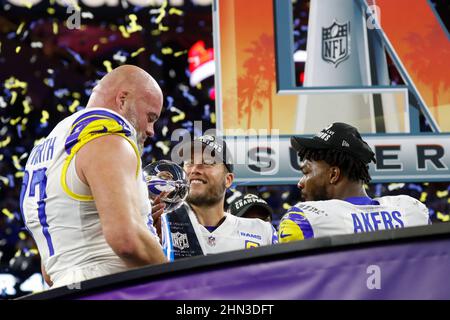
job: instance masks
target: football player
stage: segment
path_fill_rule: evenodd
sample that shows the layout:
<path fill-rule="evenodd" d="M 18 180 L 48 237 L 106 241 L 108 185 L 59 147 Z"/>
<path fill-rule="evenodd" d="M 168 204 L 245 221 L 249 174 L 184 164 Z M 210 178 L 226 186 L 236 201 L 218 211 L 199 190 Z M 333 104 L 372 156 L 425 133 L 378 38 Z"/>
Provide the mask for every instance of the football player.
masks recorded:
<path fill-rule="evenodd" d="M 161 90 L 156 81 L 144 70 L 135 66 L 125 65 L 115 69 L 102 78 L 94 89 L 86 108 L 62 120 L 47 137 L 33 149 L 26 164 L 20 198 L 21 208 L 25 224 L 35 240 L 42 260 L 42 271 L 49 285 L 63 286 L 145 265 L 166 262 L 165 257 L 153 227 L 147 187 L 143 179 L 140 157 L 145 139 L 154 134 L 153 127 L 161 112 L 163 98 Z M 147 225 L 152 226 L 150 232 Z"/>
<path fill-rule="evenodd" d="M 280 242 L 286 242 L 342 234 L 349 234 L 430 224 L 428 209 L 420 201 L 405 195 L 370 198 L 364 188 L 364 183 L 369 183 L 371 179 L 368 165 L 371 161 L 375 162 L 374 153 L 353 126 L 343 123 L 335 123 L 321 130 L 314 138 L 291 137 L 291 145 L 297 151 L 301 161 L 300 168 L 303 175 L 298 183 L 298 187 L 305 202 L 300 202 L 287 211 L 280 222 L 278 234 Z"/>
<path fill-rule="evenodd" d="M 163 246 L 169 260 L 201 254 L 211 254 L 234 250 L 257 247 L 277 243 L 277 233 L 270 223 L 257 219 L 238 217 L 224 211 L 224 204 L 226 191 L 232 184 L 234 177 L 231 156 L 225 142 L 215 136 L 205 135 L 195 139 L 187 149 L 193 151 L 188 155 L 183 155 L 184 165 L 190 184 L 190 189 L 184 206 L 168 214 L 162 216 L 162 236 Z"/>

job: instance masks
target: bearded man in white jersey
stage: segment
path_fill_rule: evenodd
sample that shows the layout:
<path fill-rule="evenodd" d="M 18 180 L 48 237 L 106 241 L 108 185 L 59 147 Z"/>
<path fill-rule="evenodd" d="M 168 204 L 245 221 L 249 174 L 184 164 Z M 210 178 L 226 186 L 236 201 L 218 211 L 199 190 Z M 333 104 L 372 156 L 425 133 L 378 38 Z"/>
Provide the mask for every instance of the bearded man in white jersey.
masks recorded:
<path fill-rule="evenodd" d="M 146 138 L 154 135 L 154 124 L 161 113 L 163 97 L 159 85 L 147 72 L 137 66 L 125 65 L 113 70 L 101 79 L 93 91 L 86 108 L 62 120 L 52 131 L 47 138 L 33 149 L 26 164 L 20 199 L 24 222 L 36 242 L 42 261 L 42 272 L 48 284 L 54 287 L 63 286 L 145 265 L 162 263 L 166 260 L 154 228 L 147 188 L 142 175 L 141 155 Z"/>
<path fill-rule="evenodd" d="M 199 255 L 205 255 L 219 253 L 227 251 L 252 248 L 277 243 L 277 236 L 276 231 L 270 223 L 257 219 L 237 217 L 223 210 L 226 191 L 232 184 L 234 177 L 233 171 L 234 167 L 231 155 L 225 141 L 213 135 L 203 135 L 186 144 L 182 151 L 182 158 L 184 162 L 184 168 L 187 173 L 190 184 L 190 188 L 185 205 L 171 213 L 162 215 L 161 219 L 162 239 L 163 247 L 167 256 L 171 261 L 176 259 Z M 159 212 L 154 212 L 154 221 L 158 220 Z"/>
<path fill-rule="evenodd" d="M 371 179 L 368 166 L 371 161 L 375 162 L 374 153 L 353 126 L 339 122 L 329 125 L 312 138 L 296 137 L 291 137 L 291 146 L 297 151 L 301 161 L 300 168 L 303 174 L 298 184 L 304 202 L 300 202 L 288 210 L 281 220 L 278 233 L 280 243 L 341 234 L 348 234 L 423 225 L 430 224 L 428 209 L 419 201 L 409 196 L 387 196 L 373 199 L 368 196 L 364 187 L 364 183 L 369 183 Z"/>

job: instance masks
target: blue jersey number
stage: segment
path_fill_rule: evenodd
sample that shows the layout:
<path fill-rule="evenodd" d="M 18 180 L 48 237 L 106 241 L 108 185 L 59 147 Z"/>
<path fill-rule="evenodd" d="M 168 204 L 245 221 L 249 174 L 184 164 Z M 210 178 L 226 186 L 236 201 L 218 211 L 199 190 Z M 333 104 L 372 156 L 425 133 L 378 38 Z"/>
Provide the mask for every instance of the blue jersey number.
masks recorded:
<path fill-rule="evenodd" d="M 42 227 L 42 231 L 45 238 L 47 242 L 49 250 L 49 255 L 52 256 L 54 255 L 54 250 L 52 240 L 48 228 L 47 218 L 45 210 L 46 189 L 47 179 L 46 172 L 47 168 L 43 168 L 34 170 L 31 176 L 31 182 L 30 179 L 30 175 L 28 171 L 25 171 L 22 184 L 22 187 L 20 195 L 20 202 L 22 214 L 25 223 L 24 213 L 23 208 L 23 203 L 27 189 L 29 183 L 30 184 L 29 197 L 36 197 L 36 187 L 39 186 L 39 193 L 37 202 L 38 206 L 38 215 L 39 221 Z"/>

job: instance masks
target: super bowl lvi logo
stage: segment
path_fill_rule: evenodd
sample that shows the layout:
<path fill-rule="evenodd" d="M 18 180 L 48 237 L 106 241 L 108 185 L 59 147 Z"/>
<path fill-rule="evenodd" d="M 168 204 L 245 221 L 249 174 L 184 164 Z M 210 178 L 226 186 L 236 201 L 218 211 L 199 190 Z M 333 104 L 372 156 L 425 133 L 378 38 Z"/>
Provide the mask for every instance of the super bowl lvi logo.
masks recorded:
<path fill-rule="evenodd" d="M 334 64 L 336 68 L 340 63 L 348 58 L 350 54 L 350 21 L 343 24 L 339 24 L 335 19 L 332 25 L 327 28 L 322 28 L 322 59 L 327 62 Z"/>

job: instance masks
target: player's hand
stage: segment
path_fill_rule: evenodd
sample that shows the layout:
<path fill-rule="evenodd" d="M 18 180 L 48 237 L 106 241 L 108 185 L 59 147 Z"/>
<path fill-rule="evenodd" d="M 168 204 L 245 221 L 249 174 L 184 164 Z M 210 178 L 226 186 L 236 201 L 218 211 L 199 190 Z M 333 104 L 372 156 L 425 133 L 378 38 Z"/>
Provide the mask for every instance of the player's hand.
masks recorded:
<path fill-rule="evenodd" d="M 161 200 L 161 197 L 163 197 L 168 193 L 164 192 L 157 196 L 153 202 L 152 207 L 152 212 L 153 224 L 157 231 L 158 236 L 161 238 L 161 216 L 164 212 L 165 207 L 166 207 L 165 203 Z"/>

